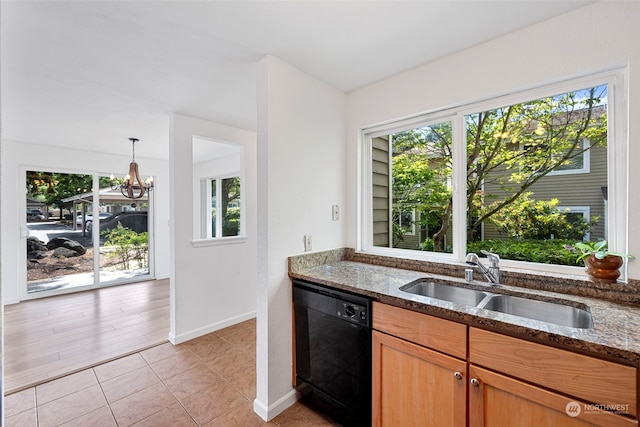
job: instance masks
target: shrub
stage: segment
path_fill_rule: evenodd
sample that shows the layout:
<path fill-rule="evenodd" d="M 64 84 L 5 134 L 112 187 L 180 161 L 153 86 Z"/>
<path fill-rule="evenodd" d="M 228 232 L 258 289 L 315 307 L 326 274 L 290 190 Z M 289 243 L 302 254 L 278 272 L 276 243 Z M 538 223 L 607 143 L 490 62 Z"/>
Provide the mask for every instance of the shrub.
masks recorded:
<path fill-rule="evenodd" d="M 434 251 L 435 249 L 435 243 L 433 239 L 431 238 L 427 238 L 427 239 L 420 243 L 420 250 L 427 251 Z"/>
<path fill-rule="evenodd" d="M 124 270 L 129 270 L 131 260 L 137 261 L 139 268 L 144 268 L 147 263 L 148 241 L 148 232 L 137 233 L 130 229 L 118 224 L 117 228 L 105 230 L 101 233 L 106 239 L 105 244 L 115 248 L 113 253 L 108 255 L 120 258 Z"/>
<path fill-rule="evenodd" d="M 576 259 L 575 255 L 565 249 L 564 245 L 575 243 L 573 240 L 556 239 L 540 240 L 513 239 L 509 240 L 487 240 L 467 243 L 467 252 L 480 253 L 481 249 L 497 254 L 503 259 L 541 263 L 548 264 L 554 264 L 574 266 L 580 265 Z"/>

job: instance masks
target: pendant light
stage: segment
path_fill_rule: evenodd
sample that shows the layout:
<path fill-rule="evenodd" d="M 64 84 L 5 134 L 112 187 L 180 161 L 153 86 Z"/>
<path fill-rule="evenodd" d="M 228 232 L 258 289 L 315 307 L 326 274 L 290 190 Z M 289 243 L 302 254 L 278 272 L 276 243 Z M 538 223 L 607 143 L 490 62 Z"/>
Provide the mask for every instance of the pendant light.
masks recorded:
<path fill-rule="evenodd" d="M 120 189 L 122 194 L 129 199 L 138 199 L 144 197 L 145 194 L 153 188 L 153 177 L 149 177 L 145 182 L 141 179 L 137 162 L 135 160 L 135 143 L 139 141 L 137 138 L 128 138 L 132 143 L 132 160 L 129 166 L 129 172 L 125 177 L 123 183 L 118 184 L 115 180 L 112 174 L 111 179 L 111 189 Z"/>

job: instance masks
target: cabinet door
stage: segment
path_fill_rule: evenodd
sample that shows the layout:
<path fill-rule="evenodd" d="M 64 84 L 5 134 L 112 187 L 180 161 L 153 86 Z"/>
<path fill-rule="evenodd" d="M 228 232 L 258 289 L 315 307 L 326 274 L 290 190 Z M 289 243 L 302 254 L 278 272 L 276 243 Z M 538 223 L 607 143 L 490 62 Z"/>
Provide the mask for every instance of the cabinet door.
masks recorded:
<path fill-rule="evenodd" d="M 502 375 L 470 364 L 469 371 L 469 427 L 490 427 L 507 426 L 530 427 L 577 427 L 596 426 L 607 427 L 638 426 L 637 420 L 614 414 L 577 400 Z"/>
<path fill-rule="evenodd" d="M 569 396 L 574 396 L 585 401 L 606 405 L 624 405 L 628 413 L 633 416 L 638 415 L 637 372 L 636 367 L 626 366 L 565 350 L 471 327 L 469 333 L 469 361 L 474 365 L 483 367 L 533 384 L 537 384 Z"/>
<path fill-rule="evenodd" d="M 450 426 L 464 427 L 466 423 L 466 362 L 377 331 L 373 331 L 373 375 L 372 379 L 373 399 L 373 426 L 392 427 L 406 426 L 417 427 L 423 426 L 444 427 Z"/>

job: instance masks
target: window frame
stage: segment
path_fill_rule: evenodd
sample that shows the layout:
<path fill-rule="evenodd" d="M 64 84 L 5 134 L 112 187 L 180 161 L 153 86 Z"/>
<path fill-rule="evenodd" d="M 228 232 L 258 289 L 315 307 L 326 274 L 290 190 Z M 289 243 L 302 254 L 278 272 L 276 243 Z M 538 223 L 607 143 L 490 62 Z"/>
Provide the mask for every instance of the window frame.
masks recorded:
<path fill-rule="evenodd" d="M 222 232 L 222 219 L 218 215 L 219 220 L 216 220 L 215 228 L 215 235 L 211 236 L 212 226 L 212 216 L 211 212 L 212 206 L 212 183 L 215 182 L 216 188 L 215 194 L 216 202 L 216 214 L 221 210 L 222 194 L 222 180 L 227 179 L 239 178 L 240 182 L 241 193 L 242 195 L 242 185 L 243 181 L 240 173 L 229 173 L 220 175 L 205 177 L 200 180 L 202 199 L 204 202 L 201 206 L 201 232 L 206 230 L 206 236 L 202 239 L 213 240 L 218 240 L 222 239 L 235 238 L 243 236 L 243 218 L 244 212 L 242 200 L 239 202 L 240 214 L 240 234 L 232 236 L 224 236 Z"/>
<path fill-rule="evenodd" d="M 588 222 L 591 220 L 591 206 L 571 206 L 563 205 L 561 206 L 556 206 L 556 210 L 560 211 L 561 213 L 565 213 L 582 214 L 583 219 Z M 590 239 L 590 232 L 586 232 L 584 237 L 586 241 Z"/>
<path fill-rule="evenodd" d="M 416 230 L 415 219 L 416 211 L 417 210 L 413 209 L 405 211 L 400 211 L 398 218 L 398 226 L 404 229 L 402 220 L 403 216 L 410 217 L 410 223 L 411 221 L 410 227 L 407 227 L 407 229 L 403 234 L 407 236 L 416 236 Z"/>
<path fill-rule="evenodd" d="M 547 176 L 560 176 L 565 175 L 584 174 L 588 174 L 591 172 L 590 167 L 591 159 L 590 155 L 591 151 L 590 149 L 583 152 L 582 155 L 582 162 L 583 166 L 580 168 L 567 169 L 555 170 L 548 173 Z M 584 138 L 581 141 L 583 148 L 588 141 L 588 139 Z"/>
<path fill-rule="evenodd" d="M 626 253 L 628 245 L 627 229 L 628 183 L 629 160 L 628 155 L 628 70 L 624 67 L 544 84 L 522 90 L 485 99 L 432 110 L 360 128 L 358 138 L 358 172 L 357 241 L 356 250 L 377 255 L 451 263 L 463 263 L 466 249 L 466 174 L 458 171 L 466 171 L 466 134 L 465 117 L 480 112 L 590 87 L 608 84 L 607 112 L 608 116 L 607 143 L 609 203 L 606 216 L 609 246 L 613 250 Z M 371 192 L 372 176 L 371 163 L 372 157 L 371 142 L 372 138 L 444 121 L 452 120 L 453 144 L 453 254 L 372 246 L 372 201 Z M 579 275 L 585 275 L 583 268 L 507 260 L 501 260 L 502 267 L 523 268 L 530 270 Z M 626 281 L 626 271 L 622 271 L 621 280 Z"/>

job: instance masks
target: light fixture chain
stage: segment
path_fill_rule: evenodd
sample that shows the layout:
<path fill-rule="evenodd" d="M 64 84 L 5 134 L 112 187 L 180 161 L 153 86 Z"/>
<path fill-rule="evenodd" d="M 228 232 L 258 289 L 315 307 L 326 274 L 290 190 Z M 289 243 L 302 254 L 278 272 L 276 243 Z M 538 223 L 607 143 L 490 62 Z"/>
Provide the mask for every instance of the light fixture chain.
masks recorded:
<path fill-rule="evenodd" d="M 135 162 L 135 143 L 139 140 L 135 138 L 129 138 L 129 139 L 132 143 L 132 161 Z"/>

